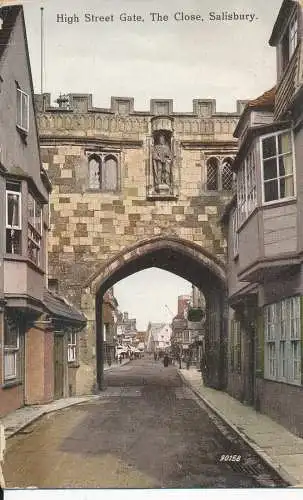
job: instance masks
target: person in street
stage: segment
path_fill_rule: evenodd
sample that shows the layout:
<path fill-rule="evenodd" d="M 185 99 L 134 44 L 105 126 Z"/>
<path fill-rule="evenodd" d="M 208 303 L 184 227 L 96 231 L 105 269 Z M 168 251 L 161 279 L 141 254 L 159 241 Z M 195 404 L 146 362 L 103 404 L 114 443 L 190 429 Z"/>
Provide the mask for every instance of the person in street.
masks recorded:
<path fill-rule="evenodd" d="M 182 359 L 180 354 L 178 354 L 177 357 L 177 361 L 179 364 L 179 369 L 182 369 Z"/>
<path fill-rule="evenodd" d="M 169 363 L 169 358 L 167 354 L 165 354 L 163 360 L 164 367 L 167 367 Z"/>

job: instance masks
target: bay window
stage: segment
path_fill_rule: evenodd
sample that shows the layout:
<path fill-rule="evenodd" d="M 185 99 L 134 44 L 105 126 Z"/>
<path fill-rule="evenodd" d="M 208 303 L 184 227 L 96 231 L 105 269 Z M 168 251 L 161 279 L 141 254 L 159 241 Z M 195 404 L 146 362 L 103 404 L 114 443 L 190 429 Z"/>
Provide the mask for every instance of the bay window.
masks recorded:
<path fill-rule="evenodd" d="M 11 254 L 16 254 L 20 255 L 22 250 L 21 245 L 22 222 L 21 197 L 21 185 L 18 183 L 7 183 L 6 186 L 6 253 Z"/>
<path fill-rule="evenodd" d="M 260 138 L 261 144 L 262 178 L 262 193 L 263 203 L 268 203 L 293 197 L 295 193 L 294 184 L 293 152 L 292 143 L 292 134 L 289 130 L 265 136 Z"/>
<path fill-rule="evenodd" d="M 28 258 L 37 265 L 40 265 L 40 256 L 42 233 L 42 207 L 40 203 L 34 199 L 34 198 L 30 193 L 28 196 Z"/>
<path fill-rule="evenodd" d="M 265 360 L 265 377 L 270 379 L 293 384 L 301 384 L 301 338 L 300 307 L 300 297 L 296 296 L 281 300 L 280 302 L 269 305 L 264 308 L 265 352 L 264 350 Z"/>

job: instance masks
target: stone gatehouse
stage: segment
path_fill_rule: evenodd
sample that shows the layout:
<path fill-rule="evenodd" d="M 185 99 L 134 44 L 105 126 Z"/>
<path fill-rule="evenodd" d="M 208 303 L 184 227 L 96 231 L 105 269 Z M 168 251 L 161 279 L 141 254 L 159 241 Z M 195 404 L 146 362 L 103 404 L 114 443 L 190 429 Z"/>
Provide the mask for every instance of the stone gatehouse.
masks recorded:
<path fill-rule="evenodd" d="M 60 277 L 61 291 L 87 315 L 88 326 L 82 337 L 79 369 L 77 383 L 79 393 L 90 390 L 96 379 L 96 358 L 98 367 L 97 379 L 100 386 L 102 375 L 102 318 L 100 312 L 104 291 L 121 279 L 141 269 L 154 266 L 169 270 L 189 280 L 202 289 L 208 303 L 209 348 L 214 360 L 214 386 L 225 384 L 219 371 L 226 356 L 224 348 L 215 353 L 219 338 L 224 339 L 224 323 L 222 319 L 225 293 L 225 259 L 226 245 L 219 221 L 221 213 L 231 196 L 233 177 L 231 166 L 237 147 L 233 132 L 246 101 L 237 101 L 237 111 L 232 113 L 217 112 L 215 100 L 195 99 L 192 112 L 173 112 L 173 101 L 169 99 L 151 99 L 149 111 L 135 111 L 133 98 L 112 97 L 110 109 L 93 107 L 91 94 L 70 94 L 59 98 L 56 105 L 51 105 L 50 93 L 35 96 L 43 166 L 49 174 L 53 187 L 51 198 L 51 231 L 49 237 L 49 269 L 51 278 Z"/>

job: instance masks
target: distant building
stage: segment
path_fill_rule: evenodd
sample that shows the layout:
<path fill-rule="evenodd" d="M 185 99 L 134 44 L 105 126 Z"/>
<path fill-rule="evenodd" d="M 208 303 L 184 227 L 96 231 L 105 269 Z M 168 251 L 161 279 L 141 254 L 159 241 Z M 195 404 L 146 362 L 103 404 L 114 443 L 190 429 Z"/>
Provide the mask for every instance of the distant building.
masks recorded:
<path fill-rule="evenodd" d="M 150 322 L 147 330 L 148 334 L 147 351 L 153 353 L 162 351 L 166 350 L 170 347 L 171 343 L 171 337 L 172 331 L 171 326 L 165 323 L 154 323 Z"/>
<path fill-rule="evenodd" d="M 103 298 L 103 331 L 104 353 L 104 360 L 106 364 L 111 365 L 115 358 L 115 349 L 117 342 L 117 335 L 118 307 L 118 303 L 114 295 L 113 288 L 110 288 L 105 294 Z"/>
<path fill-rule="evenodd" d="M 191 295 L 182 295 L 178 297 L 178 311 L 177 315 L 173 318 L 172 325 L 172 343 L 174 347 L 177 352 L 181 352 L 183 350 L 187 350 L 190 343 L 189 333 L 188 329 L 187 320 L 187 313 L 190 306 L 191 300 Z"/>
<path fill-rule="evenodd" d="M 119 312 L 118 316 L 117 325 L 117 340 L 120 345 L 127 346 L 131 347 L 137 345 L 136 338 L 138 334 L 136 324 L 136 318 L 129 318 L 128 312 L 123 313 Z"/>

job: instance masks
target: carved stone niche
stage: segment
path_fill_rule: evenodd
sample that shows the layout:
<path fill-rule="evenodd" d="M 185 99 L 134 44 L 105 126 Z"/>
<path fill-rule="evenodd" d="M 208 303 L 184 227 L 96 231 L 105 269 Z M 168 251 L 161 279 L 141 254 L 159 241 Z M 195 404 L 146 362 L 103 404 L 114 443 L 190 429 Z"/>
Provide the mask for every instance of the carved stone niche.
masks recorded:
<path fill-rule="evenodd" d="M 173 118 L 166 116 L 158 116 L 151 119 L 151 130 L 152 134 L 148 139 L 148 147 L 149 153 L 147 175 L 147 197 L 150 199 L 175 199 L 177 195 L 177 185 L 176 181 L 177 177 L 176 163 L 176 147 L 174 137 Z"/>

